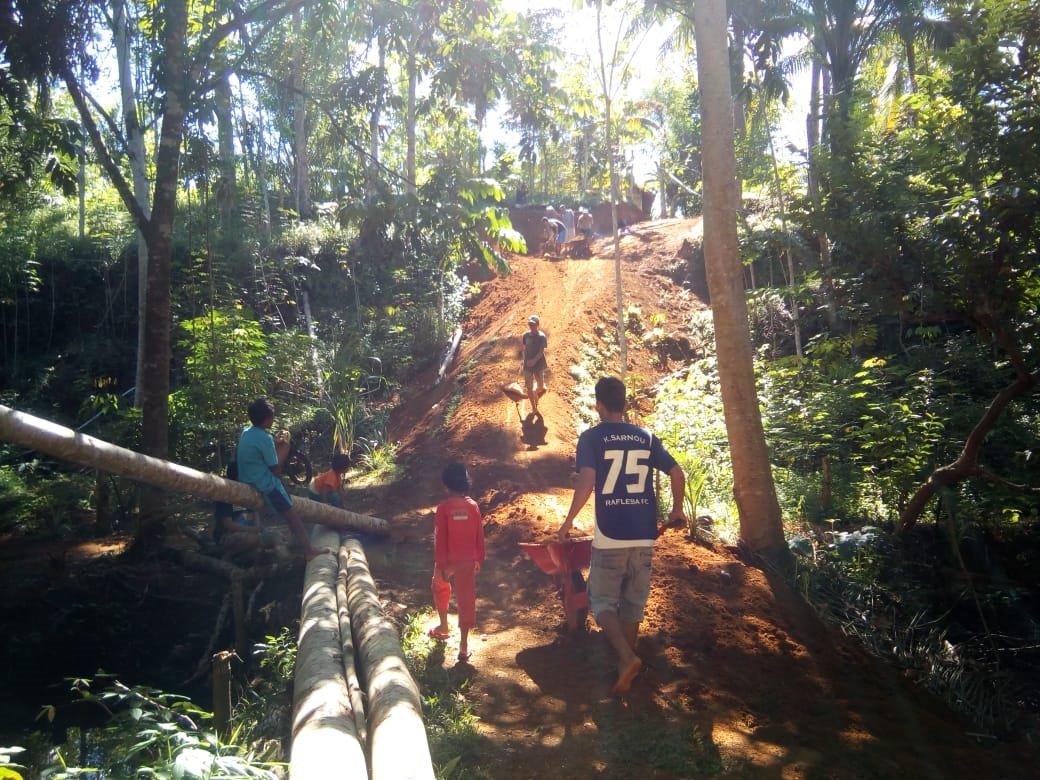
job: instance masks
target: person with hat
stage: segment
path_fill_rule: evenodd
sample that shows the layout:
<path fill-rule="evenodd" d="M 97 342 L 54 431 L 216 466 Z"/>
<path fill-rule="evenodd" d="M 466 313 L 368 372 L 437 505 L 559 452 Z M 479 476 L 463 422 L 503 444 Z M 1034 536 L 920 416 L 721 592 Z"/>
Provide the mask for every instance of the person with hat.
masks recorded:
<path fill-rule="evenodd" d="M 545 352 L 547 345 L 547 335 L 540 330 L 540 320 L 538 314 L 531 314 L 528 319 L 529 331 L 523 334 L 521 355 L 523 362 L 522 366 L 526 390 L 531 406 L 531 415 L 538 415 L 538 399 L 545 393 L 544 373 L 547 367 Z"/>

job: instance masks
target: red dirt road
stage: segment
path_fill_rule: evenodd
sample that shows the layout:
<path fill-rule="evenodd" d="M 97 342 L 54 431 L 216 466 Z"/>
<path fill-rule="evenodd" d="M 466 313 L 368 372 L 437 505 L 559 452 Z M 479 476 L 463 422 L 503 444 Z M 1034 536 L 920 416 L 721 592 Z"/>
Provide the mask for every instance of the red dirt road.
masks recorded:
<path fill-rule="evenodd" d="M 686 540 L 685 532 L 667 531 L 656 547 L 653 589 L 638 648 L 645 664 L 626 701 L 611 696 L 615 663 L 600 632 L 565 642 L 561 628 L 564 614 L 551 579 L 522 554 L 516 542 L 543 539 L 558 527 L 571 500 L 577 393 L 582 382 L 572 375 L 602 328 L 612 329 L 615 309 L 614 267 L 609 242 L 598 241 L 591 260 L 513 259 L 513 275 L 488 282 L 465 322 L 465 340 L 446 380 L 436 387 L 405 388 L 406 401 L 392 422 L 407 477 L 391 491 L 366 491 L 363 510 L 388 518 L 398 531 L 397 541 L 373 543 L 369 557 L 381 587 L 399 610 L 429 603 L 433 508 L 442 496 L 438 474 L 445 463 L 456 458 L 467 463 L 486 522 L 488 560 L 478 579 L 478 622 L 469 665 L 456 665 L 457 633 L 444 650 L 443 664 L 451 674 L 465 676 L 486 743 L 480 755 L 464 757 L 461 767 L 479 768 L 493 778 L 676 777 L 875 778 L 1028 777 L 1033 771 L 1031 746 L 977 741 L 967 725 L 819 622 L 809 608 L 786 587 L 722 549 L 714 551 Z M 685 235 L 700 228 L 696 220 L 640 224 L 623 240 L 625 304 L 639 303 L 644 317 L 663 312 L 668 328 L 681 327 L 701 303 L 678 289 L 659 270 L 671 262 Z M 500 390 L 517 377 L 521 336 L 530 313 L 538 313 L 549 339 L 549 392 L 540 403 L 545 428 L 525 423 L 526 402 L 516 407 Z M 648 388 L 660 373 L 638 341 L 629 347 L 630 378 Z M 579 529 L 591 530 L 591 504 L 579 519 Z"/>

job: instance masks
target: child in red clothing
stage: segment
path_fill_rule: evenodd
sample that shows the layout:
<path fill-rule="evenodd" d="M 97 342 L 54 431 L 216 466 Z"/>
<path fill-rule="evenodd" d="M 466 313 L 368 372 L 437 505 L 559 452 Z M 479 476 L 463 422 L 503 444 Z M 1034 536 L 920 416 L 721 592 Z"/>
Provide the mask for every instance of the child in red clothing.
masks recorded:
<path fill-rule="evenodd" d="M 468 496 L 470 481 L 465 465 L 455 462 L 447 465 L 442 474 L 442 481 L 449 496 L 436 507 L 434 545 L 435 551 L 434 571 L 431 583 L 434 603 L 440 619 L 440 624 L 429 632 L 434 639 L 444 640 L 450 635 L 447 614 L 454 580 L 460 634 L 459 661 L 463 662 L 469 659 L 468 635 L 475 622 L 475 577 L 485 557 L 482 516 L 476 502 Z"/>

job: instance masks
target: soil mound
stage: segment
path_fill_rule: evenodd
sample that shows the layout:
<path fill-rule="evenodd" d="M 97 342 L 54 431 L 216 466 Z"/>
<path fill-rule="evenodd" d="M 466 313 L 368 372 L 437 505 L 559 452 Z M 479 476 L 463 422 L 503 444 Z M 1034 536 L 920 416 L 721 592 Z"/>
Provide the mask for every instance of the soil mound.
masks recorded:
<path fill-rule="evenodd" d="M 392 420 L 408 486 L 369 496 L 371 512 L 388 518 L 399 531 L 396 541 L 374 545 L 369 557 L 391 604 L 429 604 L 433 509 L 443 494 L 437 478 L 445 462 L 456 459 L 467 463 L 486 522 L 488 560 L 478 580 L 478 630 L 470 640 L 470 694 L 488 742 L 477 763 L 496 777 L 706 776 L 849 778 L 989 776 L 1027 776 L 1024 747 L 976 741 L 951 713 L 905 683 L 900 676 L 827 628 L 785 584 L 744 563 L 732 549 L 699 546 L 678 530 L 665 533 L 655 553 L 654 585 L 640 639 L 644 666 L 625 702 L 610 695 L 616 668 L 600 632 L 568 637 L 558 584 L 523 554 L 517 542 L 545 540 L 559 525 L 570 503 L 578 401 L 574 374 L 587 364 L 588 345 L 616 322 L 615 273 L 612 242 L 600 238 L 587 261 L 512 257 L 513 274 L 487 283 L 467 319 L 462 347 L 445 382 L 410 397 Z M 679 330 L 704 303 L 671 281 L 685 245 L 700 234 L 698 219 L 638 223 L 621 241 L 624 301 L 640 308 L 643 317 L 663 314 L 666 329 Z M 512 402 L 501 388 L 519 377 L 521 338 L 531 313 L 537 313 L 548 338 L 548 394 L 538 403 L 542 418 L 530 418 L 526 401 Z M 629 343 L 629 380 L 647 389 L 665 372 L 668 358 L 636 341 Z M 576 524 L 579 531 L 592 529 L 591 502 Z M 449 644 L 443 658 L 454 659 L 456 648 Z M 674 349 L 685 348 L 677 334 Z"/>

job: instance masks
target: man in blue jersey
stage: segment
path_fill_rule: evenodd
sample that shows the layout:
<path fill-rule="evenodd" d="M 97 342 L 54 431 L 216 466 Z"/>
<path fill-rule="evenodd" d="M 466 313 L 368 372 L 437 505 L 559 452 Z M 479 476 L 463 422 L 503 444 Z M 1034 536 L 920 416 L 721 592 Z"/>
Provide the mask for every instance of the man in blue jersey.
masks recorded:
<path fill-rule="evenodd" d="M 599 424 L 583 432 L 579 438 L 576 457 L 577 482 L 569 511 L 557 534 L 561 541 L 566 540 L 576 515 L 595 492 L 595 525 L 588 588 L 591 611 L 618 655 L 618 677 L 613 690 L 615 694 L 626 694 L 643 664 L 635 652 L 639 626 L 650 591 L 653 544 L 659 533 L 656 497 L 651 473 L 655 469 L 669 474 L 672 504 L 667 523 L 684 521 L 685 475 L 674 459 L 648 430 L 625 422 L 626 390 L 624 383 L 616 377 L 602 377 L 595 386 L 596 408 L 601 420 Z"/>

